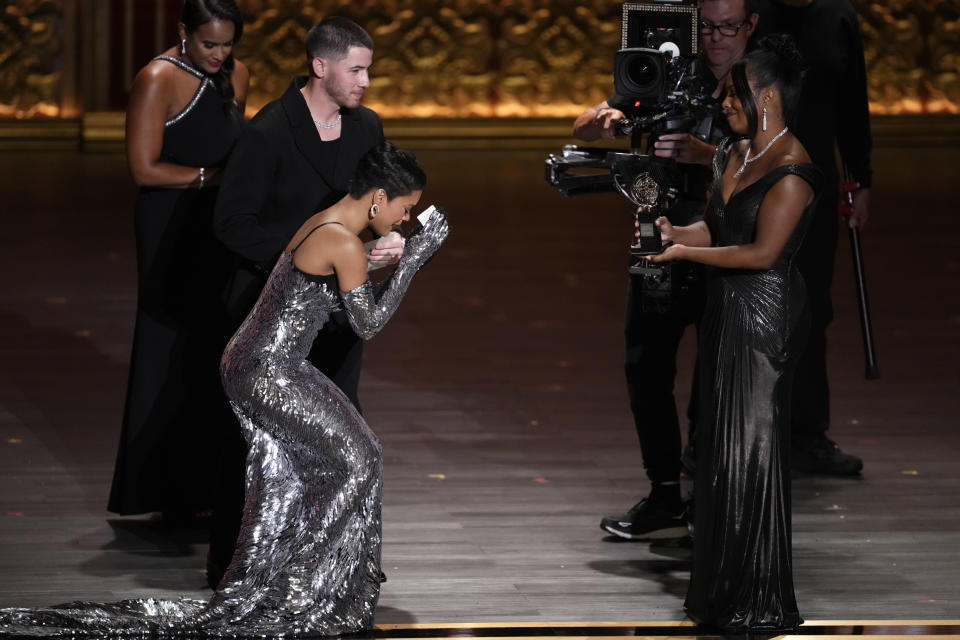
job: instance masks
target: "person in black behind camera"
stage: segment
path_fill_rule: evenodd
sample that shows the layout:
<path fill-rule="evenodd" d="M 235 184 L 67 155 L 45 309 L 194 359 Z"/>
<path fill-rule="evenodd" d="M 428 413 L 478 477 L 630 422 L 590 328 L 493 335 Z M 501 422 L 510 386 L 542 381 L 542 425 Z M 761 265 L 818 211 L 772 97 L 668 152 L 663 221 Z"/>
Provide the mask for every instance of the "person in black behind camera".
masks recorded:
<path fill-rule="evenodd" d="M 866 70 L 857 13 L 849 0 L 757 0 L 762 34 L 783 33 L 794 38 L 807 66 L 800 102 L 796 134 L 825 177 L 824 188 L 798 258 L 798 266 L 807 286 L 811 315 L 811 332 L 794 377 L 791 469 L 804 473 L 855 477 L 862 471 L 863 463 L 859 457 L 844 452 L 826 435 L 830 422 L 829 391 L 826 361 L 826 330 L 834 315 L 830 294 L 838 237 L 838 182 L 841 176 L 836 163 L 836 147 L 851 177 L 860 187 L 853 193 L 854 211 L 847 223 L 861 229 L 868 219 L 872 179 L 871 158 L 872 141 L 867 93 Z"/>
<path fill-rule="evenodd" d="M 646 304 L 643 276 L 629 276 L 625 328 L 625 370 L 628 390 L 644 466 L 651 484 L 651 493 L 623 515 L 601 518 L 601 528 L 608 533 L 630 540 L 670 539 L 688 535 L 680 489 L 682 439 L 673 391 L 678 347 L 687 326 L 698 323 L 704 300 L 702 267 L 682 260 L 673 265 L 672 279 L 675 287 L 684 282 L 682 291 L 665 311 Z M 653 155 L 677 160 L 684 180 L 679 201 L 667 214 L 672 224 L 688 225 L 702 218 L 711 177 L 710 166 L 718 142 L 730 134 L 725 118 L 708 116 L 696 124 L 692 131 L 676 131 L 659 135 L 653 145 Z M 733 64 L 744 56 L 758 19 L 751 0 L 701 0 L 701 32 L 703 55 L 693 63 L 704 92 L 718 102 L 723 81 Z M 573 135 L 582 140 L 613 139 L 631 101 L 616 95 L 581 114 L 574 123 Z M 689 433 L 693 433 L 697 417 L 696 373 L 688 411 Z"/>

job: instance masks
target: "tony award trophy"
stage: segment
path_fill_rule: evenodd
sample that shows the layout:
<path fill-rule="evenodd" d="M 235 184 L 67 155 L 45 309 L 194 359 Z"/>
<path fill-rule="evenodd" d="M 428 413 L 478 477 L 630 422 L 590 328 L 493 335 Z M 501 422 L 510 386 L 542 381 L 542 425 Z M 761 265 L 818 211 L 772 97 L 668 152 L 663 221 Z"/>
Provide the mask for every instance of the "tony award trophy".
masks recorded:
<path fill-rule="evenodd" d="M 676 202 L 677 190 L 667 185 L 674 184 L 674 176 L 669 175 L 676 170 L 675 164 L 661 161 L 655 157 L 623 153 L 611 153 L 609 157 L 614 185 L 618 192 L 635 206 L 635 237 L 630 249 L 632 261 L 628 272 L 639 275 L 662 276 L 663 268 L 648 261 L 645 257 L 663 252 L 663 245 L 659 230 L 654 221 Z"/>

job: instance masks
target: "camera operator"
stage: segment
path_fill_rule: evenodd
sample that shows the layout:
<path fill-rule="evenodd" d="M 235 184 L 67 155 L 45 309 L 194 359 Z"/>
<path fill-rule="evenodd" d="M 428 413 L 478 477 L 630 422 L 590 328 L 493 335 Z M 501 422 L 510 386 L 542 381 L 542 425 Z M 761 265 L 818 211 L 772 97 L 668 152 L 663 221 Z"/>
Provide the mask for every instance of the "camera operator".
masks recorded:
<path fill-rule="evenodd" d="M 791 467 L 795 471 L 814 475 L 858 476 L 864 464 L 860 457 L 845 452 L 826 435 L 830 425 L 830 399 L 827 370 L 827 328 L 834 316 L 830 292 L 839 233 L 837 185 L 844 175 L 836 162 L 837 151 L 856 186 L 853 196 L 853 211 L 846 223 L 851 227 L 862 228 L 868 219 L 872 177 L 871 158 L 872 142 L 864 54 L 858 17 L 854 6 L 845 0 L 757 0 L 757 8 L 762 18 L 762 33 L 787 33 L 795 39 L 808 69 L 801 94 L 796 134 L 825 177 L 825 186 L 797 257 L 797 263 L 806 285 L 811 319 L 811 330 L 795 374 L 793 387 Z"/>
<path fill-rule="evenodd" d="M 678 347 L 687 326 L 698 323 L 704 296 L 702 267 L 680 261 L 673 265 L 672 281 L 685 284 L 668 309 L 656 309 L 644 303 L 644 276 L 629 276 L 625 329 L 625 370 L 630 401 L 644 466 L 651 484 L 651 493 L 623 515 L 602 518 L 601 528 L 608 533 L 631 540 L 648 540 L 680 537 L 688 535 L 679 483 L 681 470 L 681 434 L 673 391 Z M 654 137 L 652 155 L 674 159 L 679 163 L 683 177 L 679 201 L 667 214 L 672 224 L 689 224 L 702 217 L 711 178 L 710 167 L 717 143 L 729 134 L 725 118 L 708 116 L 696 124 L 691 131 L 667 132 Z M 695 61 L 695 69 L 705 93 L 718 99 L 724 79 L 734 62 L 744 56 L 758 19 L 750 0 L 700 0 L 703 55 Z M 628 100 L 615 96 L 582 113 L 574 122 L 573 135 L 582 140 L 613 139 L 629 105 Z M 695 381 L 687 411 L 691 434 L 695 426 L 697 390 Z"/>

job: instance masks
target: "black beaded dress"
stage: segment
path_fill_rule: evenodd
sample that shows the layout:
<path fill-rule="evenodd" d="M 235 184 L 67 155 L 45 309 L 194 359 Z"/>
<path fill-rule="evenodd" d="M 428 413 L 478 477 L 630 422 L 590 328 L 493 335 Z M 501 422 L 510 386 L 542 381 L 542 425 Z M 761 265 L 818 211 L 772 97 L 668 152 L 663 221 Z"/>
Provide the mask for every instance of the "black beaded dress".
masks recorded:
<path fill-rule="evenodd" d="M 141 187 L 137 197 L 134 220 L 138 267 L 138 299 L 125 411 L 108 509 L 121 515 L 155 511 L 192 512 L 211 506 L 216 467 L 215 443 L 232 418 L 219 383 L 218 362 L 231 328 L 225 318 L 220 300 L 234 260 L 212 234 L 212 214 L 217 192 L 215 187 L 180 189 Z M 191 167 L 222 167 L 240 131 L 241 123 L 224 112 L 222 97 L 210 79 L 172 56 L 157 57 L 200 79 L 198 87 L 187 107 L 166 122 L 160 161 Z"/>
<path fill-rule="evenodd" d="M 794 628 L 802 622 L 796 602 L 792 577 L 790 479 L 790 398 L 792 373 L 807 331 L 805 287 L 794 262 L 813 208 L 808 207 L 775 264 L 767 270 L 712 268 L 709 274 L 706 306 L 699 335 L 701 407 L 696 439 L 697 462 L 694 490 L 694 551 L 691 578 L 685 605 L 688 616 L 699 624 L 730 631 Z M 728 158 L 723 145 L 714 160 L 714 181 L 707 219 L 715 247 L 746 244 L 754 240 L 758 212 L 768 190 L 786 175 L 798 175 L 819 191 L 822 175 L 813 164 L 793 164 L 777 167 L 724 202 L 720 178 Z"/>

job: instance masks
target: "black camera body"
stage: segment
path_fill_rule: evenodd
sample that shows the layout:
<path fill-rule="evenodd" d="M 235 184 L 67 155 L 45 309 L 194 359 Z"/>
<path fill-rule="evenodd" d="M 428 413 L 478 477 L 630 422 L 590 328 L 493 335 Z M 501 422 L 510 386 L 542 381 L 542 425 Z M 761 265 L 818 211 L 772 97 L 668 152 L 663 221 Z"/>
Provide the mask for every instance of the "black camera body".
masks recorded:
<path fill-rule="evenodd" d="M 614 82 L 617 95 L 622 102 L 618 106 L 628 118 L 620 124 L 619 132 L 625 135 L 650 132 L 654 138 L 663 133 L 689 131 L 699 121 L 718 109 L 705 93 L 703 78 L 698 75 L 695 63 L 700 47 L 699 9 L 695 2 L 652 2 L 648 3 L 626 3 L 623 7 L 621 46 L 614 59 Z"/>
<path fill-rule="evenodd" d="M 659 2 L 625 3 L 622 10 L 621 37 L 621 48 L 614 56 L 614 80 L 617 93 L 626 99 L 635 101 L 637 108 L 667 104 L 677 89 L 691 89 L 687 87 L 681 88 L 687 67 L 697 56 L 699 49 L 699 10 L 695 3 Z"/>
<path fill-rule="evenodd" d="M 695 71 L 695 62 L 700 48 L 699 11 L 696 0 L 662 0 L 645 3 L 624 3 L 622 8 L 621 47 L 614 57 L 614 82 L 619 103 L 610 105 L 622 110 L 626 117 L 618 123 L 618 134 L 633 136 L 630 153 L 637 153 L 640 134 L 651 133 L 651 140 L 666 132 L 689 131 L 702 119 L 719 110 L 713 99 L 704 94 L 702 81 Z M 547 180 L 565 195 L 615 190 L 613 175 L 599 175 L 595 172 L 577 174 L 571 170 L 604 168 L 613 169 L 606 156 L 607 150 L 567 145 L 560 156 L 552 154 L 547 158 Z M 667 189 L 679 189 L 679 181 L 662 186 Z"/>

